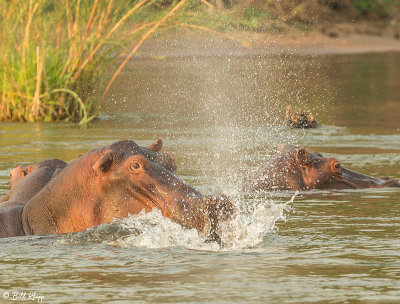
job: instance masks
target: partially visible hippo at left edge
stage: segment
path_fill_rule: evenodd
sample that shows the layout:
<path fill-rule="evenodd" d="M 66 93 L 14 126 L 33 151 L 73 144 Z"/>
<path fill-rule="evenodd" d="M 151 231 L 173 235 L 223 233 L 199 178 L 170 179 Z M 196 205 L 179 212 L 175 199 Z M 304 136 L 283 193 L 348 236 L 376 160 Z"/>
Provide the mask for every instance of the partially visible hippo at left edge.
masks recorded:
<path fill-rule="evenodd" d="M 371 188 L 400 187 L 399 181 L 385 177 L 379 178 L 373 177 L 344 168 L 336 159 L 323 157 L 322 153 L 314 152 L 310 152 L 303 148 L 289 145 L 283 145 L 278 153 L 260 167 L 255 174 L 251 176 L 245 186 L 245 190 L 299 190 L 322 189 L 352 189 Z"/>
<path fill-rule="evenodd" d="M 217 239 L 216 232 L 220 221 L 228 219 L 235 209 L 227 199 L 213 199 L 206 197 L 189 185 L 180 180 L 177 175 L 147 156 L 148 150 L 137 145 L 134 141 L 127 140 L 117 142 L 112 145 L 90 151 L 69 164 L 54 178 L 31 199 L 24 205 L 5 208 L 0 208 L 0 237 L 6 237 L 39 234 L 57 234 L 81 231 L 103 223 L 110 223 L 113 219 L 127 217 L 131 214 L 137 214 L 143 210 L 148 213 L 154 208 L 159 209 L 162 215 L 187 228 L 196 228 L 200 234 Z"/>
<path fill-rule="evenodd" d="M 14 169 L 10 170 L 11 175 L 10 182 L 10 190 L 0 201 L 0 208 L 2 208 L 16 202 L 23 204 L 29 201 L 34 196 L 44 187 L 48 184 L 50 180 L 59 174 L 67 165 L 67 163 L 58 159 L 50 159 L 25 167 L 19 166 Z"/>

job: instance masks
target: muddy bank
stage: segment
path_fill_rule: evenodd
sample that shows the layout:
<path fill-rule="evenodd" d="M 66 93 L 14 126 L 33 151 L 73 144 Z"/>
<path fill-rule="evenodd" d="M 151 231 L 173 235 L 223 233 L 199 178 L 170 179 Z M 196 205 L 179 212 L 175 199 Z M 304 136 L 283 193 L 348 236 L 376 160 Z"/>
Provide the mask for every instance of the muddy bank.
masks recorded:
<path fill-rule="evenodd" d="M 159 33 L 153 39 L 147 40 L 137 53 L 136 57 L 144 57 L 160 59 L 164 57 L 207 56 L 259 56 L 271 54 L 345 54 L 379 52 L 387 52 L 400 51 L 400 39 L 393 38 L 393 36 L 383 36 L 353 34 L 337 37 L 330 37 L 319 33 L 305 34 L 296 34 L 281 36 L 262 33 L 233 33 L 227 35 L 202 31 L 188 30 L 177 29 L 169 32 Z"/>

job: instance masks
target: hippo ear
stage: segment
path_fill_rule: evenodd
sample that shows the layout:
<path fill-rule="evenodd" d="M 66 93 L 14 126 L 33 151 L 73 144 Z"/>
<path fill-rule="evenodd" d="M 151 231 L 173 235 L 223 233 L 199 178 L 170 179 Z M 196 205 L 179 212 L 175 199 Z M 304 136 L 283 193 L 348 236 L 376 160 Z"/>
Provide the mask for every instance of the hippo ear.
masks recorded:
<path fill-rule="evenodd" d="M 308 158 L 308 154 L 307 150 L 303 148 L 299 148 L 297 151 L 296 156 L 296 160 L 302 165 L 306 165 L 307 163 Z"/>
<path fill-rule="evenodd" d="M 27 173 L 28 175 L 27 168 L 20 165 L 21 166 L 19 166 L 15 168 L 10 170 L 10 175 L 11 177 L 15 177 L 16 173 L 18 173 L 18 177 L 21 178 L 27 175 Z"/>
<path fill-rule="evenodd" d="M 280 144 L 277 149 L 277 151 L 281 152 L 286 146 L 286 144 Z"/>
<path fill-rule="evenodd" d="M 32 166 L 25 167 L 23 170 L 23 175 L 25 176 L 33 172 L 37 167 L 32 165 Z"/>
<path fill-rule="evenodd" d="M 113 152 L 109 152 L 104 155 L 93 165 L 93 169 L 96 171 L 100 170 L 100 171 L 104 173 L 108 172 L 111 168 L 113 164 L 114 160 L 114 154 Z"/>
<path fill-rule="evenodd" d="M 159 152 L 162 148 L 162 139 L 159 139 L 153 143 L 152 144 L 148 146 L 148 149 L 153 151 L 155 152 Z"/>
<path fill-rule="evenodd" d="M 290 116 L 292 112 L 291 106 L 289 104 L 286 108 L 286 117 L 287 119 L 291 117 Z"/>

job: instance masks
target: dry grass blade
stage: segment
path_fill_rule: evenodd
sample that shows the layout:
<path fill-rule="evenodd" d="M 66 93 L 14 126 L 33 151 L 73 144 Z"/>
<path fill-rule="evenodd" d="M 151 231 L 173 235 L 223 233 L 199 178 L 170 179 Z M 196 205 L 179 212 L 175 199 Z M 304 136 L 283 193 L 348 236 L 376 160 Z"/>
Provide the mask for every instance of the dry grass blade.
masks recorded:
<path fill-rule="evenodd" d="M 109 82 L 102 96 L 102 100 L 104 98 L 113 83 L 116 78 L 133 55 L 140 47 L 149 36 L 162 24 L 171 16 L 182 6 L 184 5 L 187 0 L 182 0 L 174 7 L 161 19 L 150 29 L 145 33 L 136 45 L 122 63 L 114 74 L 110 81 Z"/>
<path fill-rule="evenodd" d="M 214 8 L 216 7 L 209 2 L 205 0 L 201 0 L 202 4 L 203 3 L 212 9 L 216 9 Z"/>
<path fill-rule="evenodd" d="M 30 33 L 30 28 L 32 20 L 33 17 L 38 7 L 38 3 L 36 3 L 32 8 L 32 0 L 30 0 L 29 8 L 28 19 L 25 29 L 25 33 L 24 38 L 22 50 L 22 65 L 23 71 L 26 78 L 26 71 L 25 67 L 26 59 L 26 50 L 28 46 Z"/>
<path fill-rule="evenodd" d="M 40 100 L 39 95 L 40 97 L 41 74 L 42 76 L 42 65 L 40 55 L 40 50 L 39 46 L 36 47 L 37 61 L 37 68 L 36 83 L 36 87 L 34 96 L 33 101 L 33 106 L 30 116 L 31 114 L 31 120 L 36 120 L 36 118 L 39 114 Z"/>
<path fill-rule="evenodd" d="M 131 36 L 139 32 L 147 27 L 148 27 L 154 24 L 156 22 L 149 22 L 151 23 L 146 23 L 136 28 L 129 33 L 129 36 Z M 120 58 L 125 56 L 128 54 L 124 51 L 123 51 L 116 57 L 114 61 L 120 59 Z M 134 44 L 135 46 L 136 42 L 132 44 L 133 46 Z M 131 48 L 133 47 L 132 45 Z"/>
<path fill-rule="evenodd" d="M 92 26 L 92 24 L 94 17 L 96 9 L 98 2 L 98 0 L 95 0 L 93 4 L 90 16 L 85 29 L 85 37 L 87 37 Z"/>
<path fill-rule="evenodd" d="M 76 72 L 73 77 L 75 79 L 79 78 L 83 68 L 84 68 L 93 57 L 95 54 L 97 52 L 107 39 L 109 39 L 112 34 L 117 30 L 124 21 L 138 9 L 145 4 L 148 0 L 142 0 L 124 15 L 114 26 L 110 31 L 102 40 L 91 52 L 87 58 L 86 58 Z"/>

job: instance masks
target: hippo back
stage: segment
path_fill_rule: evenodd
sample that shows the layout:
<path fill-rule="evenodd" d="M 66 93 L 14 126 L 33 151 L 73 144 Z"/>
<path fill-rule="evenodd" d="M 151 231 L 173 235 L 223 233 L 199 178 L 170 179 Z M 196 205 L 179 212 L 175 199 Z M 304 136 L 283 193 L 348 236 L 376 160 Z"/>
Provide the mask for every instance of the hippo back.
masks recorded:
<path fill-rule="evenodd" d="M 33 197 L 44 187 L 48 184 L 50 180 L 56 176 L 66 167 L 67 163 L 61 160 L 57 159 L 50 159 L 38 163 L 34 165 L 30 166 L 29 174 L 25 176 L 16 182 L 10 190 L 1 200 L 1 202 L 27 202 Z"/>

